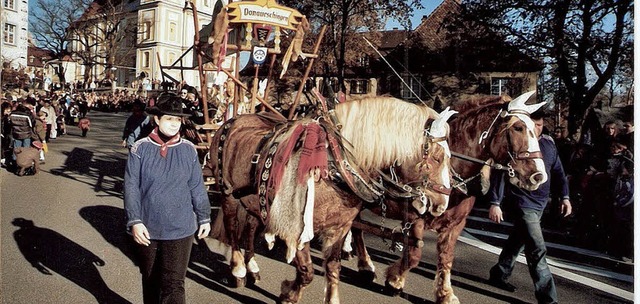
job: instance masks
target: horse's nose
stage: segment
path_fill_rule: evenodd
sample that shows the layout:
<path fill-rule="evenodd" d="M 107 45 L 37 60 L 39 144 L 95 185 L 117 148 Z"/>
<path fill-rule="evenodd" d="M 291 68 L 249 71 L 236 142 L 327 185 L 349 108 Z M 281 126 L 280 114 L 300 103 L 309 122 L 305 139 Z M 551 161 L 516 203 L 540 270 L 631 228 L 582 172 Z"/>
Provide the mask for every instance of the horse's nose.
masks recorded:
<path fill-rule="evenodd" d="M 532 184 L 537 185 L 539 185 L 545 182 L 546 181 L 546 177 L 544 173 L 540 172 L 536 172 L 530 176 L 530 180 Z"/>
<path fill-rule="evenodd" d="M 442 195 L 442 200 L 438 200 L 434 202 L 433 203 L 430 207 L 429 210 L 432 215 L 436 217 L 441 216 L 446 210 L 448 206 L 449 196 L 447 195 Z"/>

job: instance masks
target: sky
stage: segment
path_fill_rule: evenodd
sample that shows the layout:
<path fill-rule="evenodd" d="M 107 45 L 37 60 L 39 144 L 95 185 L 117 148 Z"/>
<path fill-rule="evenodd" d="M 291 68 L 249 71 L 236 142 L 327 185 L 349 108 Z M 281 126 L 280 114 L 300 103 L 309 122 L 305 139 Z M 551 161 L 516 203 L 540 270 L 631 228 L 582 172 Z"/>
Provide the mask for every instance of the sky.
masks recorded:
<path fill-rule="evenodd" d="M 424 15 L 428 15 L 439 5 L 444 1 L 442 0 L 421 0 L 421 3 L 424 8 L 419 10 L 415 10 L 412 15 L 411 20 L 412 29 L 414 29 L 420 24 L 421 20 Z M 395 28 L 401 29 L 403 28 L 398 21 L 392 20 L 387 23 L 385 29 L 389 30 Z"/>

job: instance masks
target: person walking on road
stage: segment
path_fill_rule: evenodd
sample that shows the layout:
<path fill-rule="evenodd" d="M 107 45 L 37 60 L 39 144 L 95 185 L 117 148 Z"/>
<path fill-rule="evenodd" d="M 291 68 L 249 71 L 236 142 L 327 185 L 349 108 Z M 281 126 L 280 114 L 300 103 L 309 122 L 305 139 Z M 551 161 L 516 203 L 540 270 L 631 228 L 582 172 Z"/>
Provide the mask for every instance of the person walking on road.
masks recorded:
<path fill-rule="evenodd" d="M 202 173 L 196 149 L 192 143 L 181 138 L 179 133 L 183 118 L 190 115 L 182 112 L 182 103 L 180 98 L 173 94 L 163 94 L 158 99 L 157 105 L 146 110 L 153 116 L 157 126 L 148 136 L 137 141 L 130 149 L 125 172 L 125 188 L 124 205 L 127 217 L 127 227 L 135 242 L 135 248 L 139 255 L 139 263 L 141 271 L 144 303 L 186 303 L 184 283 L 195 232 L 200 240 L 210 233 L 210 217 L 211 209 L 207 193 L 204 186 Z"/>
<path fill-rule="evenodd" d="M 152 126 L 150 117 L 144 114 L 145 105 L 141 100 L 136 100 L 132 105 L 132 114 L 128 118 L 125 123 L 123 131 L 122 140 L 122 146 L 130 149 L 133 144 L 139 139 L 143 137 L 147 136 L 150 131 L 150 126 Z"/>
<path fill-rule="evenodd" d="M 524 249 L 529 271 L 534 283 L 535 295 L 539 303 L 557 303 L 558 299 L 554 281 L 546 261 L 546 248 L 540 223 L 541 218 L 552 191 L 561 198 L 561 214 L 566 217 L 572 213 L 572 208 L 569 198 L 569 190 L 567 178 L 564 172 L 557 150 L 551 137 L 542 134 L 544 123 L 542 111 L 539 111 L 531 114 L 547 174 L 550 178 L 535 191 L 529 191 L 518 188 L 508 183 L 503 172 L 493 172 L 491 177 L 492 181 L 488 195 L 491 206 L 489 210 L 489 218 L 496 223 L 500 223 L 504 219 L 500 205 L 503 199 L 515 205 L 514 226 L 499 257 L 498 263 L 490 269 L 489 284 L 504 290 L 512 292 L 516 290 L 515 286 L 507 282 L 514 268 L 517 256 Z"/>

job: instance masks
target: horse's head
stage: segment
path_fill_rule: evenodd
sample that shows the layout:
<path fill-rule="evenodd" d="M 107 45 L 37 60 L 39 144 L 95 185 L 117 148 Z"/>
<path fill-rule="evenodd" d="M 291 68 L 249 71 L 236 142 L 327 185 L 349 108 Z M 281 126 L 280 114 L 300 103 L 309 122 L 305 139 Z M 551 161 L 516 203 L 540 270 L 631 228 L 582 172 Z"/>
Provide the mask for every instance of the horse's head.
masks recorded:
<path fill-rule="evenodd" d="M 509 182 L 520 188 L 531 191 L 535 190 L 547 180 L 547 176 L 536 134 L 535 133 L 535 125 L 529 115 L 537 110 L 546 103 L 545 102 L 532 105 L 525 105 L 525 103 L 536 91 L 532 91 L 524 94 L 516 98 L 509 103 L 506 112 L 502 112 L 502 123 L 498 126 L 496 136 L 494 136 L 490 143 L 490 149 L 496 162 L 500 164 L 506 163 L 506 167 L 509 177 Z"/>
<path fill-rule="evenodd" d="M 445 212 L 448 206 L 449 198 L 451 192 L 450 173 L 450 161 L 451 153 L 447 141 L 449 133 L 449 127 L 446 121 L 457 111 L 453 111 L 446 108 L 434 121 L 425 123 L 423 153 L 422 159 L 416 166 L 417 171 L 422 178 L 422 184 L 415 189 L 421 194 L 417 198 L 413 200 L 412 205 L 421 215 L 428 211 L 434 216 L 440 216 Z"/>

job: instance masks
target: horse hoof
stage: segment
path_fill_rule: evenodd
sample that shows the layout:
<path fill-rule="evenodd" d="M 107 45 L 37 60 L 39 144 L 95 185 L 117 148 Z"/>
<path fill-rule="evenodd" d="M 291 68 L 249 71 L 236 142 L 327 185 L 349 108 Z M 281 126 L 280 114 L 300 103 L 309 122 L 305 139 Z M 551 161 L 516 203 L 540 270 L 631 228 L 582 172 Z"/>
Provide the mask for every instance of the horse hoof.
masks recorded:
<path fill-rule="evenodd" d="M 254 285 L 261 280 L 261 277 L 259 272 L 249 272 L 248 274 L 247 281 L 247 285 L 252 286 Z"/>
<path fill-rule="evenodd" d="M 360 270 L 358 273 L 358 275 L 360 279 L 361 280 L 368 283 L 374 282 L 377 278 L 377 276 L 375 272 L 366 270 Z"/>
<path fill-rule="evenodd" d="M 341 256 L 342 259 L 348 261 L 350 261 L 354 256 L 352 252 L 348 252 L 342 251 Z"/>
<path fill-rule="evenodd" d="M 394 287 L 390 285 L 388 281 L 385 281 L 385 285 L 384 290 L 385 290 L 385 294 L 395 297 L 400 295 L 402 293 L 403 289 L 401 288 L 399 289 Z"/>
<path fill-rule="evenodd" d="M 245 287 L 246 283 L 246 277 L 239 278 L 239 277 L 232 276 L 230 282 L 234 282 L 231 287 L 237 288 L 241 288 Z"/>

